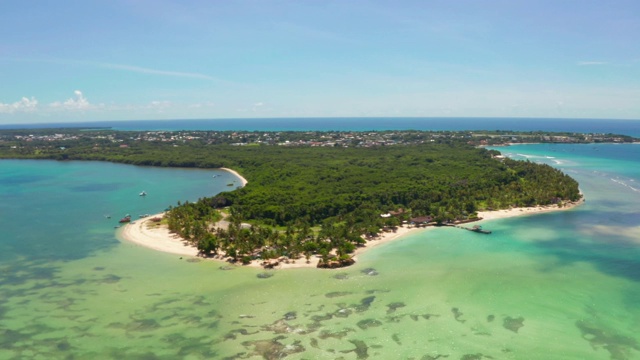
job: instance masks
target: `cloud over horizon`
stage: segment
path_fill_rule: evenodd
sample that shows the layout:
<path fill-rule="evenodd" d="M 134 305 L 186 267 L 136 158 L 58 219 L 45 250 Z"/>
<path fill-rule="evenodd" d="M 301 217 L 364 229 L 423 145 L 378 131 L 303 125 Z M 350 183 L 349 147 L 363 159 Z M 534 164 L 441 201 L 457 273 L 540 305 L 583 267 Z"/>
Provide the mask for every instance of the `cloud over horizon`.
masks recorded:
<path fill-rule="evenodd" d="M 131 72 L 156 75 L 176 77 L 191 78 L 216 81 L 220 80 L 205 74 L 189 72 L 173 71 L 161 70 L 142 67 L 122 64 L 100 63 L 99 66 L 110 69 L 121 70 Z"/>
<path fill-rule="evenodd" d="M 580 66 L 590 66 L 607 65 L 608 63 L 609 62 L 597 61 L 581 61 L 577 63 Z"/>
<path fill-rule="evenodd" d="M 0 103 L 0 113 L 9 113 L 9 114 L 17 112 L 33 112 L 37 110 L 38 106 L 38 101 L 34 97 L 28 98 L 23 96 L 20 100 L 13 103 Z"/>
<path fill-rule="evenodd" d="M 49 107 L 57 110 L 58 109 L 75 111 L 82 110 L 87 110 L 93 107 L 85 97 L 79 89 L 74 91 L 75 98 L 70 98 L 63 102 L 58 101 L 50 103 Z"/>
<path fill-rule="evenodd" d="M 51 2 L 35 7 L 26 2 L 7 2 L 5 11 L 0 11 L 0 30 L 3 34 L 0 59 L 0 122 L 31 121 L 77 121 L 252 117 L 395 116 L 431 117 L 436 116 L 491 117 L 495 116 L 607 118 L 639 119 L 640 65 L 637 34 L 640 29 L 640 2 L 625 0 L 612 7 L 589 1 L 579 7 L 563 2 L 507 2 L 501 0 L 446 2 L 404 2 L 400 5 L 377 1 L 360 3 L 333 1 L 330 5 L 288 0 L 265 6 L 259 2 L 177 2 L 145 0 L 134 6 L 129 2 L 86 2 L 80 7 L 61 7 Z M 73 33 L 64 24 L 84 18 L 74 23 Z"/>

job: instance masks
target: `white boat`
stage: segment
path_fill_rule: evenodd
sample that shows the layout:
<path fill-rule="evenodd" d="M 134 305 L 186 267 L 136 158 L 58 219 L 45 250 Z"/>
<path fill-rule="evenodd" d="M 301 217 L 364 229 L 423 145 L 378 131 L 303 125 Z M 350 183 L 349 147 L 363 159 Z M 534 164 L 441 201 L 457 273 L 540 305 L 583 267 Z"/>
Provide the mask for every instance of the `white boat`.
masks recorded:
<path fill-rule="evenodd" d="M 144 191 L 143 191 L 138 195 L 141 196 L 145 196 L 148 194 Z"/>

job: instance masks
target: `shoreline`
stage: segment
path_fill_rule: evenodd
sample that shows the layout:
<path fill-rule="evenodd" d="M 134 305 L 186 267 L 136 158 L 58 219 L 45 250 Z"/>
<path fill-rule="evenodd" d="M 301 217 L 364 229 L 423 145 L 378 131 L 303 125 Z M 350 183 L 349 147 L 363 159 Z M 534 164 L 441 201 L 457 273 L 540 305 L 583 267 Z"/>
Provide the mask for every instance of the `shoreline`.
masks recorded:
<path fill-rule="evenodd" d="M 194 247 L 186 244 L 184 240 L 177 235 L 170 233 L 167 227 L 151 220 L 158 217 L 164 217 L 164 212 L 146 217 L 125 225 L 118 230 L 117 237 L 124 243 L 130 243 L 158 251 L 184 256 L 197 257 L 203 259 L 212 260 L 224 263 L 229 263 L 223 254 L 208 258 L 198 256 L 198 250 Z M 565 211 L 570 210 L 584 203 L 584 197 L 578 201 L 566 203 L 562 208 L 556 205 L 518 208 L 502 210 L 478 212 L 479 222 L 491 220 L 559 211 Z M 433 226 L 419 227 L 399 226 L 395 232 L 384 232 L 375 238 L 368 240 L 364 246 L 357 247 L 352 258 L 357 261 L 357 256 L 380 245 L 401 239 L 408 235 L 436 228 Z M 304 257 L 294 260 L 288 260 L 280 261 L 271 268 L 278 269 L 305 268 L 316 268 L 320 258 L 314 254 L 308 264 Z M 263 268 L 263 260 L 253 260 L 250 264 L 241 266 L 257 268 Z M 245 179 L 243 185 L 247 183 Z"/>
<path fill-rule="evenodd" d="M 241 187 L 243 187 L 247 185 L 248 183 L 248 181 L 236 171 L 232 169 L 223 167 L 217 169 L 232 173 L 234 175 L 240 179 L 241 183 Z"/>

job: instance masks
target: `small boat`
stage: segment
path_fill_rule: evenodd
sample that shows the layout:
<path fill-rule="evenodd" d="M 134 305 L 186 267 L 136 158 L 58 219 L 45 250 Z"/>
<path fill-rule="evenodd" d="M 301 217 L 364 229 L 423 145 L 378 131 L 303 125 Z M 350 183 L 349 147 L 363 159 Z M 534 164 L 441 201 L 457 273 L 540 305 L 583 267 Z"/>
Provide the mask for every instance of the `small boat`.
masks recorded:
<path fill-rule="evenodd" d="M 126 215 L 126 216 L 119 220 L 119 223 L 127 223 L 131 222 L 131 217 L 130 215 Z"/>
<path fill-rule="evenodd" d="M 148 194 L 144 191 L 143 191 L 138 195 L 141 196 L 145 196 Z"/>

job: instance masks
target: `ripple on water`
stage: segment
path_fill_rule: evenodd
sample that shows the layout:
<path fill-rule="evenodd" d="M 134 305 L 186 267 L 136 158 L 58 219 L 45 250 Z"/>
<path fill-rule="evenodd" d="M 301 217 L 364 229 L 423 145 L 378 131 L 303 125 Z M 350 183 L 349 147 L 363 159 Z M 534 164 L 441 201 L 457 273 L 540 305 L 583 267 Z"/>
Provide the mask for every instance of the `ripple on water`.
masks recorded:
<path fill-rule="evenodd" d="M 356 312 L 363 312 L 368 310 L 375 299 L 377 297 L 373 296 L 369 296 L 362 299 L 359 305 L 356 305 L 355 308 Z"/>
<path fill-rule="evenodd" d="M 460 318 L 464 315 L 457 307 L 455 307 L 451 309 L 452 314 L 453 313 L 455 320 L 461 323 L 465 323 L 467 321 L 463 319 Z"/>
<path fill-rule="evenodd" d="M 504 318 L 503 323 L 503 327 L 507 329 L 516 333 L 518 333 L 519 329 L 523 327 L 524 325 L 524 317 L 513 318 L 508 316 Z"/>
<path fill-rule="evenodd" d="M 624 360 L 636 358 L 638 352 L 640 352 L 640 343 L 631 337 L 625 336 L 609 329 L 598 328 L 595 325 L 583 320 L 578 320 L 575 325 L 580 329 L 583 339 L 587 340 L 594 349 L 602 348 L 609 352 L 612 360 Z"/>
<path fill-rule="evenodd" d="M 357 325 L 359 327 L 363 330 L 370 329 L 368 328 L 378 327 L 382 325 L 382 324 L 383 323 L 378 320 L 374 319 L 365 319 L 358 322 Z"/>
<path fill-rule="evenodd" d="M 368 351 L 368 347 L 364 341 L 360 340 L 349 340 L 349 342 L 356 346 L 355 347 L 355 348 L 351 350 L 344 350 L 340 352 L 345 353 L 349 353 L 354 352 L 356 355 L 357 359 L 367 359 L 369 358 Z"/>
<path fill-rule="evenodd" d="M 328 298 L 331 298 L 340 297 L 352 294 L 352 292 L 342 291 L 340 292 L 331 292 L 324 295 Z"/>
<path fill-rule="evenodd" d="M 387 305 L 388 308 L 387 313 L 388 314 L 394 313 L 398 308 L 401 308 L 406 306 L 405 303 L 401 302 L 394 302 Z"/>
<path fill-rule="evenodd" d="M 362 273 L 369 276 L 375 276 L 379 275 L 378 271 L 376 269 L 372 268 L 366 268 L 362 270 L 361 269 L 361 274 Z"/>
<path fill-rule="evenodd" d="M 338 273 L 333 276 L 333 278 L 340 280 L 345 280 L 349 278 L 349 275 L 346 273 Z"/>
<path fill-rule="evenodd" d="M 253 355 L 261 356 L 263 359 L 270 360 L 281 359 L 290 355 L 303 352 L 305 349 L 300 343 L 300 341 L 295 341 L 291 344 L 284 345 L 281 341 L 288 339 L 284 336 L 279 336 L 269 340 L 264 340 L 246 341 L 242 343 L 242 345 L 253 350 Z"/>

